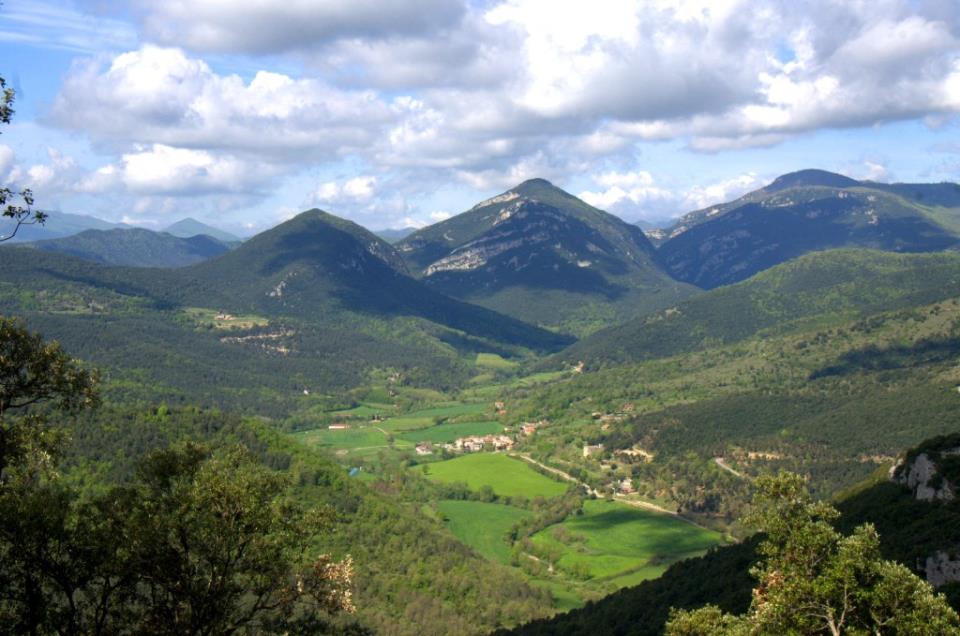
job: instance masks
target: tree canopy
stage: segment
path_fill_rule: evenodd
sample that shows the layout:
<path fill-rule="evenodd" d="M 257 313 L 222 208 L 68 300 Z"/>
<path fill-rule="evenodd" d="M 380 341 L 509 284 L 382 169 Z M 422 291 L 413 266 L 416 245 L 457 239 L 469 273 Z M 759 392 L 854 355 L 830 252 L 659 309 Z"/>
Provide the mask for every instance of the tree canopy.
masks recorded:
<path fill-rule="evenodd" d="M 750 608 L 745 615 L 726 614 L 713 605 L 693 611 L 674 611 L 667 626 L 667 636 L 722 635 L 844 634 L 939 635 L 960 634 L 960 619 L 942 596 L 935 594 L 931 586 L 902 565 L 881 558 L 878 536 L 871 524 L 860 525 L 848 536 L 841 535 L 830 523 L 840 515 L 830 504 L 813 500 L 802 477 L 788 473 L 758 478 L 753 512 L 745 519 L 766 535 L 759 547 L 761 561 L 750 571 L 760 583 L 754 589 Z"/>

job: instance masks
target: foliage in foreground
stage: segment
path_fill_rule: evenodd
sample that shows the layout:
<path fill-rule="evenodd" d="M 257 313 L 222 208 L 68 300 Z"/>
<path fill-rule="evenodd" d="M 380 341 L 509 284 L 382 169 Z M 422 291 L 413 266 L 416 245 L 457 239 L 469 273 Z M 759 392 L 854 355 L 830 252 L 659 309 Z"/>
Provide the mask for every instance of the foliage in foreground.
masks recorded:
<path fill-rule="evenodd" d="M 308 513 L 285 496 L 290 485 L 286 477 L 261 465 L 247 450 L 237 447 L 216 455 L 195 444 L 157 451 L 141 463 L 133 484 L 115 487 L 104 494 L 84 497 L 61 478 L 54 468 L 60 438 L 48 424 L 49 414 L 19 411 L 39 402 L 50 402 L 58 416 L 96 401 L 94 377 L 76 365 L 55 343 L 49 344 L 12 321 L 0 318 L 0 499 L 0 624 L 14 633 L 53 634 L 145 634 L 317 633 L 327 631 L 331 614 L 352 612 L 350 559 L 338 563 L 323 555 L 311 559 L 308 553 L 312 539 L 327 526 L 322 513 Z"/>
<path fill-rule="evenodd" d="M 773 634 L 960 634 L 960 619 L 942 596 L 935 594 L 929 585 L 900 564 L 881 559 L 878 535 L 871 524 L 860 525 L 848 537 L 841 534 L 830 524 L 840 515 L 830 504 L 812 501 L 801 476 L 781 472 L 777 477 L 758 478 L 755 510 L 747 520 L 767 535 L 758 548 L 762 559 L 751 571 L 759 581 L 749 611 L 743 615 L 727 614 L 715 606 L 707 606 L 694 611 L 679 610 L 673 613 L 666 629 L 668 636 Z"/>

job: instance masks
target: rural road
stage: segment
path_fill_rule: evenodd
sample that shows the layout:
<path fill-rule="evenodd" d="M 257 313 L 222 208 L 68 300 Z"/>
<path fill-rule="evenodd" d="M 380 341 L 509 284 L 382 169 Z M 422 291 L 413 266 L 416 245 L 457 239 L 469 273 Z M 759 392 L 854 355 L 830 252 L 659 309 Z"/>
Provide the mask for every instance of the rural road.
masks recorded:
<path fill-rule="evenodd" d="M 564 480 L 576 483 L 584 487 L 587 492 L 600 498 L 604 497 L 604 495 L 567 473 L 559 469 L 548 466 L 540 462 L 525 454 L 519 453 L 511 453 L 510 456 L 520 458 L 564 479 Z M 652 503 L 644 501 L 628 499 L 621 495 L 617 494 L 613 498 L 617 501 L 633 507 L 641 508 L 650 511 L 666 514 L 689 523 L 698 527 L 703 527 L 691 520 L 684 517 L 673 511 Z"/>
<path fill-rule="evenodd" d="M 726 464 L 723 457 L 715 457 L 714 462 L 722 469 L 740 478 L 745 479 L 749 479 L 749 477 L 739 472 Z"/>

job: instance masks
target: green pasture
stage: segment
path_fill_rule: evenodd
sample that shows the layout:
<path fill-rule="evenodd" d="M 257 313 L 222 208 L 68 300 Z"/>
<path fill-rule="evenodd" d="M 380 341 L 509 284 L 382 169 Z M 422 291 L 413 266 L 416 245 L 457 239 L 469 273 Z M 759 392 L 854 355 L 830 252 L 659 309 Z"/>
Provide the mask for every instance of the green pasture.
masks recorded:
<path fill-rule="evenodd" d="M 352 408 L 331 412 L 331 415 L 346 417 L 360 417 L 358 418 L 371 417 L 374 415 L 382 415 L 386 416 L 395 412 L 395 406 L 391 404 L 384 404 L 378 403 L 366 402 Z"/>
<path fill-rule="evenodd" d="M 424 429 L 401 433 L 400 438 L 416 443 L 427 441 L 435 443 L 449 443 L 461 437 L 478 435 L 479 436 L 502 433 L 504 427 L 497 421 L 483 421 L 481 422 L 467 422 L 437 425 Z"/>
<path fill-rule="evenodd" d="M 478 353 L 475 361 L 475 365 L 480 368 L 508 371 L 517 367 L 519 363 L 504 358 L 497 354 L 491 353 Z"/>
<path fill-rule="evenodd" d="M 473 501 L 449 500 L 441 500 L 436 506 L 445 519 L 449 529 L 460 541 L 471 547 L 484 557 L 490 560 L 505 564 L 510 562 L 511 548 L 504 538 L 515 523 L 533 514 L 529 511 L 511 506 Z"/>
<path fill-rule="evenodd" d="M 546 528 L 533 536 L 534 544 L 546 553 L 560 555 L 556 563 L 564 572 L 588 574 L 592 579 L 605 579 L 615 582 L 619 588 L 658 576 L 673 562 L 702 553 L 709 548 L 722 542 L 721 535 L 667 515 L 644 510 L 619 503 L 602 500 L 587 500 L 584 506 L 584 515 L 571 516 L 562 522 Z"/>
<path fill-rule="evenodd" d="M 465 482 L 471 490 L 478 490 L 484 486 L 490 486 L 499 496 L 524 496 L 530 498 L 541 496 L 549 498 L 562 495 L 568 486 L 538 473 L 521 460 L 515 459 L 501 453 L 474 453 L 449 460 L 428 464 L 427 475 L 429 479 L 445 483 Z"/>
<path fill-rule="evenodd" d="M 361 428 L 354 428 L 343 430 L 316 429 L 294 433 L 293 437 L 308 445 L 324 447 L 334 451 L 341 450 L 379 449 L 390 445 L 384 432 L 373 426 L 366 426 Z M 412 446 L 408 442 L 400 441 L 395 445 L 403 447 Z"/>
<path fill-rule="evenodd" d="M 404 417 L 415 418 L 429 417 L 448 418 L 464 415 L 480 414 L 492 407 L 492 405 L 485 403 L 465 403 L 453 402 L 442 406 L 436 406 L 405 414 Z"/>
<path fill-rule="evenodd" d="M 392 417 L 382 422 L 376 423 L 375 425 L 391 433 L 396 432 L 412 431 L 432 427 L 436 422 L 435 418 L 425 417 L 416 417 L 402 416 L 400 417 Z"/>

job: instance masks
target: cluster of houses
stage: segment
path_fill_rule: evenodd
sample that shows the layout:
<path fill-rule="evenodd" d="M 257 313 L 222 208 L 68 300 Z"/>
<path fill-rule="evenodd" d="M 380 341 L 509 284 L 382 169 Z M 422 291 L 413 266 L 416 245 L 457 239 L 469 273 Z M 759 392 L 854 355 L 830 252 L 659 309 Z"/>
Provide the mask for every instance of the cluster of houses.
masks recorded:
<path fill-rule="evenodd" d="M 498 451 L 511 450 L 516 442 L 511 436 L 499 434 L 501 435 L 471 436 L 459 438 L 452 443 L 443 444 L 441 447 L 445 450 L 452 452 L 461 453 L 481 452 L 488 448 Z M 429 442 L 420 442 L 415 448 L 417 455 L 428 455 L 433 453 L 434 445 Z"/>
<path fill-rule="evenodd" d="M 522 434 L 527 437 L 531 436 L 535 433 L 537 429 L 545 426 L 548 424 L 548 420 L 542 419 L 536 422 L 522 422 L 520 429 Z"/>

